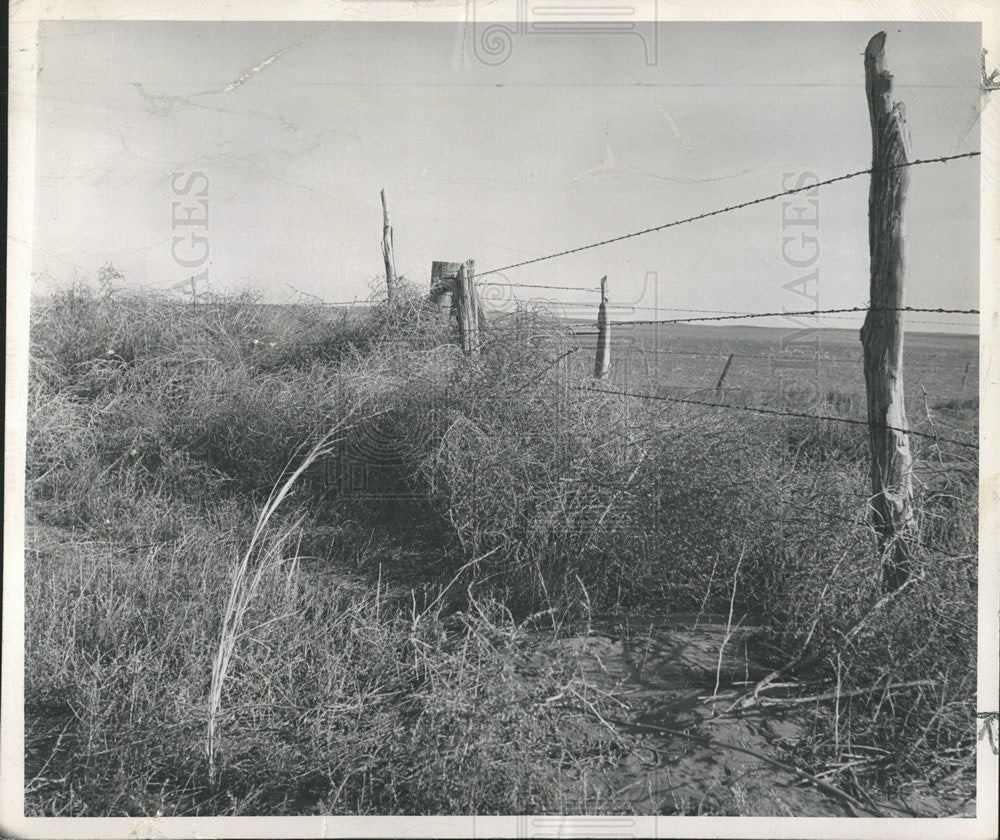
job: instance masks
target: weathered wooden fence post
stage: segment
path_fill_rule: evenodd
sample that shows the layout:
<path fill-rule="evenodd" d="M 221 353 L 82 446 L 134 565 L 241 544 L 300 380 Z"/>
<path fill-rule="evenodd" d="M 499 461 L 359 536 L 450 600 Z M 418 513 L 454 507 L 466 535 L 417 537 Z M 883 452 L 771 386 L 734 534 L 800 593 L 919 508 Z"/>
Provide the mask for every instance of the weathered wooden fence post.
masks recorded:
<path fill-rule="evenodd" d="M 381 191 L 381 198 L 383 213 L 383 232 L 382 249 L 386 275 L 387 293 L 388 302 L 392 304 L 396 297 L 397 281 L 394 262 L 393 243 L 393 234 L 387 209 L 385 190 L 384 187 Z"/>
<path fill-rule="evenodd" d="M 594 375 L 595 379 L 603 379 L 610 370 L 610 328 L 607 311 L 607 296 L 606 292 L 607 276 L 600 280 L 601 290 L 601 301 L 598 314 L 597 325 L 598 329 Z"/>
<path fill-rule="evenodd" d="M 730 353 L 719 378 L 715 390 L 717 395 L 721 395 L 724 382 L 734 356 L 734 353 Z"/>
<path fill-rule="evenodd" d="M 431 302 L 442 309 L 450 310 L 453 305 L 453 299 L 455 287 L 461 267 L 461 263 L 439 261 L 433 261 L 431 270 L 430 293 Z"/>
<path fill-rule="evenodd" d="M 468 260 L 460 266 L 454 294 L 455 294 L 454 305 L 458 322 L 463 352 L 467 355 L 478 355 L 480 350 L 480 323 L 484 315 L 474 283 L 474 260 Z"/>
<path fill-rule="evenodd" d="M 873 157 L 869 199 L 870 305 L 860 334 L 863 346 L 871 456 L 873 522 L 883 551 L 882 586 L 888 592 L 904 584 L 911 571 L 907 537 L 912 525 L 912 463 L 906 428 L 903 380 L 903 330 L 904 236 L 902 220 L 908 182 L 907 157 L 907 138 L 903 105 L 891 102 L 892 76 L 884 67 L 885 32 L 878 33 L 868 43 L 864 58 L 867 97 L 872 133 Z"/>
<path fill-rule="evenodd" d="M 955 400 L 955 405 L 956 409 L 960 407 L 961 399 L 966 385 L 971 363 L 970 362 L 966 362 L 962 378 Z"/>

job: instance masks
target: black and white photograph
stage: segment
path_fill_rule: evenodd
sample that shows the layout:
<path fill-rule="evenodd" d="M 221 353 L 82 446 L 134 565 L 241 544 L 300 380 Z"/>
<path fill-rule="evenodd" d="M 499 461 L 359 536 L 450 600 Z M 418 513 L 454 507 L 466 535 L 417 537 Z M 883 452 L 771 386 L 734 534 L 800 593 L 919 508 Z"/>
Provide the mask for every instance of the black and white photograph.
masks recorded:
<path fill-rule="evenodd" d="M 483 0 L 168 7 L 73 2 L 58 10 L 37 2 L 11 5 L 0 836 L 9 837 L 997 837 L 997 570 L 1000 487 L 997 241 L 1000 228 L 1000 12 L 977 3 L 773 5 L 752 12 L 734 3 Z"/>

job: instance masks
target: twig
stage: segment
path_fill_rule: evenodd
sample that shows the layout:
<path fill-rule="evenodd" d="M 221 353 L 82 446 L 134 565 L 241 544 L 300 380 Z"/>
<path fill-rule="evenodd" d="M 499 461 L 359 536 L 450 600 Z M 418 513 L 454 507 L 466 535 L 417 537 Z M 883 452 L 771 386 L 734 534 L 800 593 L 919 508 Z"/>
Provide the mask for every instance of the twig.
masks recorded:
<path fill-rule="evenodd" d="M 324 305 L 330 305 L 326 300 L 315 294 L 303 291 L 297 288 L 290 283 L 286 283 L 286 285 L 302 298 L 311 298 Z"/>
<path fill-rule="evenodd" d="M 591 545 L 593 540 L 602 524 L 615 503 L 628 489 L 648 455 L 644 450 L 638 462 L 627 479 L 617 492 L 613 494 L 607 505 L 591 530 L 583 550 L 587 550 Z"/>
<path fill-rule="evenodd" d="M 876 602 L 871 609 L 866 612 L 864 616 L 844 637 L 844 647 L 846 647 L 871 620 L 875 614 L 896 598 L 911 585 L 924 580 L 924 575 L 922 574 L 907 579 L 901 586 L 885 595 Z"/>
<path fill-rule="evenodd" d="M 822 655 L 822 650 L 817 651 L 807 658 L 808 647 L 820 619 L 821 614 L 817 608 L 817 613 L 813 620 L 805 640 L 796 656 L 782 666 L 768 674 L 755 685 L 752 691 L 745 694 L 737 700 L 727 709 L 726 713 L 732 712 L 736 707 L 747 708 L 755 703 L 760 692 L 769 686 L 777 678 L 798 665 L 805 664 L 811 664 Z M 828 576 L 818 603 L 822 604 L 831 583 L 846 555 L 842 554 Z"/>
<path fill-rule="evenodd" d="M 617 743 L 622 744 L 623 740 L 620 733 L 599 713 L 592 703 L 571 687 L 567 689 L 589 708 L 592 715 L 609 730 L 614 737 Z"/>
<path fill-rule="evenodd" d="M 843 692 L 835 691 L 807 697 L 785 698 L 760 698 L 756 703 L 761 706 L 790 706 L 836 699 L 840 699 L 874 693 L 878 691 L 920 686 L 934 685 L 933 681 L 925 679 L 907 682 L 894 683 L 883 686 L 878 685 L 867 688 L 851 690 Z"/>
<path fill-rule="evenodd" d="M 655 732 L 688 739 L 708 745 L 741 752 L 761 760 L 783 771 L 800 777 L 813 784 L 823 792 L 840 800 L 855 817 L 860 816 L 857 811 L 867 811 L 879 817 L 888 816 L 878 805 L 867 805 L 839 788 L 801 769 L 740 745 L 721 741 L 708 737 L 670 728 L 649 724 L 628 722 L 611 718 L 610 722 L 618 724 L 626 728 L 631 727 L 650 732 Z M 601 716 L 600 721 L 609 727 L 609 721 Z"/>
<path fill-rule="evenodd" d="M 738 582 L 738 575 L 741 563 L 744 558 L 746 549 L 745 541 L 743 547 L 734 571 L 733 580 L 733 584 L 730 601 L 727 621 L 726 632 L 719 649 L 715 686 L 713 692 L 713 697 L 717 695 L 720 683 L 722 665 L 725 647 L 731 637 L 731 629 L 735 598 Z"/>
<path fill-rule="evenodd" d="M 500 546 L 497 546 L 486 553 L 464 564 L 456 573 L 452 579 L 433 602 L 421 613 L 414 618 L 413 625 L 414 628 L 425 615 L 440 601 L 450 588 L 458 579 L 465 570 L 487 558 L 499 550 Z"/>

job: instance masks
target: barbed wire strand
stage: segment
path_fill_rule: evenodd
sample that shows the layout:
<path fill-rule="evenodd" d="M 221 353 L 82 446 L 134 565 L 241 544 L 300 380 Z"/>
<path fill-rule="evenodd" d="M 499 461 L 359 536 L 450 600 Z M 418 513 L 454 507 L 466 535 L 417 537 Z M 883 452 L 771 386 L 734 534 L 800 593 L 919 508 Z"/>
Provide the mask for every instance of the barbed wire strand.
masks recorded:
<path fill-rule="evenodd" d="M 630 325 L 696 323 L 705 321 L 750 319 L 764 317 L 793 316 L 807 315 L 827 317 L 834 320 L 842 320 L 857 321 L 854 317 L 835 314 L 841 312 L 868 312 L 870 307 L 854 307 L 849 309 L 813 310 L 794 312 L 733 313 L 724 317 L 709 316 L 689 318 L 663 319 L 633 319 L 608 321 L 613 325 Z M 899 307 L 898 311 L 927 312 L 944 314 L 979 315 L 979 310 L 940 309 L 942 308 L 929 309 L 914 307 Z M 964 326 L 973 326 L 968 322 L 948 320 L 911 319 L 907 323 Z M 597 308 L 601 304 L 585 302 L 581 303 L 556 301 L 555 303 L 570 308 Z M 660 311 L 652 307 L 630 307 L 637 309 Z M 890 308 L 877 308 L 873 311 L 883 311 Z M 709 310 L 685 310 L 689 311 L 711 311 Z M 581 322 L 587 324 L 591 322 Z"/>
<path fill-rule="evenodd" d="M 583 292 L 589 291 L 592 292 L 600 292 L 600 288 L 592 288 L 573 286 L 554 285 L 523 283 L 509 283 L 505 281 L 488 281 L 481 283 L 477 283 L 476 286 L 496 286 L 500 287 L 507 286 L 515 286 L 521 288 L 535 288 L 565 290 Z"/>
<path fill-rule="evenodd" d="M 697 317 L 681 319 L 634 319 L 611 321 L 611 325 L 636 325 L 659 324 L 694 323 L 705 321 L 751 319 L 765 317 L 812 315 L 828 317 L 834 320 L 857 320 L 837 312 L 868 312 L 868 307 L 856 307 L 843 310 L 813 310 L 798 312 L 733 313 L 724 317 Z M 979 310 L 966 310 L 935 308 L 900 307 L 900 311 L 923 312 L 942 314 L 979 315 Z M 327 302 L 318 305 L 334 308 L 372 307 L 385 304 L 386 300 Z M 948 320 L 936 320 L 914 319 L 908 323 L 934 325 L 971 326 L 967 322 Z M 575 302 L 551 301 L 551 303 L 571 308 L 598 308 L 601 304 L 594 302 Z M 661 311 L 661 307 L 642 307 L 622 304 L 621 307 L 649 311 Z M 503 314 L 505 310 L 491 307 L 488 312 Z M 712 311 L 714 310 L 684 310 L 665 308 L 662 311 Z M 178 304 L 189 302 L 178 300 Z"/>
<path fill-rule="evenodd" d="M 887 171 L 934 163 L 944 163 L 949 161 L 980 156 L 980 152 L 965 153 L 911 161 L 888 167 L 864 169 L 820 181 L 800 187 L 793 188 L 714 210 L 603 240 L 476 273 L 477 280 L 482 277 L 595 248 L 741 209 L 831 184 L 880 171 Z M 578 291 L 599 291 L 587 288 L 523 283 L 499 283 L 487 281 L 476 285 L 504 285 L 531 288 L 545 288 Z M 366 301 L 323 302 L 329 306 L 344 306 L 365 305 Z M 955 310 L 964 314 L 973 314 L 973 310 L 965 311 Z M 940 310 L 918 310 L 923 311 L 944 311 Z"/>
<path fill-rule="evenodd" d="M 805 186 L 794 188 L 703 213 L 573 248 L 495 268 L 477 273 L 477 278 L 517 268 L 603 246 L 715 216 L 827 185 L 880 171 L 887 171 L 934 163 L 942 163 L 954 160 L 979 156 L 981 152 L 970 152 L 959 154 L 911 161 L 888 167 L 874 167 L 823 180 Z"/>
<path fill-rule="evenodd" d="M 821 364 L 831 363 L 863 365 L 863 357 L 790 355 L 782 356 L 732 352 L 715 352 L 680 350 L 656 347 L 645 347 L 641 345 L 630 345 L 637 348 L 641 354 L 653 354 L 723 358 L 733 355 L 735 361 L 742 359 L 758 359 L 779 362 L 805 362 Z M 926 370 L 963 370 L 964 364 L 933 364 L 915 361 L 911 358 L 904 358 L 904 366 L 916 367 Z M 612 338 L 612 350 L 627 351 L 620 343 L 616 346 Z M 978 366 L 978 360 L 970 359 L 970 373 L 974 364 Z M 593 350 L 596 346 L 588 345 L 584 349 Z M 596 331 L 585 335 L 597 335 Z"/>
<path fill-rule="evenodd" d="M 743 316 L 747 317 L 770 313 L 753 313 L 742 310 L 718 310 L 702 308 L 697 309 L 689 308 L 677 308 L 661 306 L 652 306 L 623 303 L 617 304 L 609 300 L 608 305 L 609 310 L 620 309 L 630 309 L 640 311 L 665 312 L 708 313 L 712 315 Z M 939 312 L 955 314 L 980 314 L 980 310 L 964 309 L 952 309 L 911 307 L 910 311 L 918 311 Z M 598 307 L 600 303 L 592 301 L 556 301 L 569 306 Z M 691 320 L 707 320 L 708 316 L 703 317 L 699 316 Z M 835 310 L 818 310 L 822 311 L 837 311 Z M 784 312 L 780 314 L 795 314 Z"/>
<path fill-rule="evenodd" d="M 822 415 L 778 410 L 752 406 L 744 406 L 660 395 L 631 392 L 613 389 L 578 386 L 579 390 L 666 402 L 696 405 L 713 408 L 720 408 L 744 411 L 766 415 L 830 421 L 869 427 L 871 424 L 866 420 L 860 420 L 829 415 Z M 879 427 L 941 442 L 945 442 L 972 449 L 978 450 L 978 444 L 976 444 L 886 424 L 879 424 Z"/>
<path fill-rule="evenodd" d="M 914 307 L 907 306 L 897 307 L 872 307 L 864 306 L 827 309 L 820 309 L 778 312 L 763 312 L 665 319 L 643 319 L 612 321 L 612 325 L 619 324 L 668 324 L 691 323 L 707 321 L 741 320 L 768 317 L 787 317 L 818 316 L 847 313 L 862 313 L 888 311 L 945 314 L 979 315 L 979 309 L 957 309 Z"/>
<path fill-rule="evenodd" d="M 614 324 L 629 325 L 682 323 L 721 319 L 705 317 L 685 319 L 633 319 L 610 322 Z M 387 303 L 384 299 L 372 301 L 360 301 L 323 302 L 316 305 L 340 309 L 351 309 L 357 307 L 371 307 Z M 934 325 L 969 326 L 967 322 L 948 320 L 935 320 L 913 319 L 908 322 L 913 324 Z M 778 315 L 797 315 L 802 313 L 733 313 L 734 318 L 749 319 L 759 317 L 774 317 Z M 594 302 L 574 302 L 552 301 L 552 303 L 571 308 L 598 308 L 601 304 Z M 905 311 L 919 312 L 924 311 L 946 314 L 980 314 L 975 310 L 947 310 L 941 309 L 927 310 L 911 308 Z M 620 307 L 650 311 L 662 311 L 656 307 L 641 307 L 624 304 Z M 856 320 L 843 315 L 826 314 L 832 320 Z M 494 313 L 503 313 L 504 309 L 492 308 L 487 311 Z M 668 309 L 664 311 L 713 311 L 711 310 L 687 310 Z M 851 311 L 863 312 L 868 310 L 860 307 Z M 177 300 L 178 304 L 189 304 L 189 301 Z M 811 313 L 817 315 L 825 314 L 821 310 Z M 574 286 L 573 291 L 581 291 Z M 570 288 L 568 287 L 548 287 L 552 288 Z M 294 305 L 310 305 L 308 304 L 290 304 Z"/>

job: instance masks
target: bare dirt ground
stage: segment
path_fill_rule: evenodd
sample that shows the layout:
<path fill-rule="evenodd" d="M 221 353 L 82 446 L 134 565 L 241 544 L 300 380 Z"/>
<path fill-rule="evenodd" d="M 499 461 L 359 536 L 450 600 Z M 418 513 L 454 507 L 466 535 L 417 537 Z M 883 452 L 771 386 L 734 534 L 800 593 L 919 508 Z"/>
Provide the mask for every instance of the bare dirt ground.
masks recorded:
<path fill-rule="evenodd" d="M 753 635 L 745 628 L 730 634 L 720 617 L 646 617 L 596 623 L 587 634 L 542 641 L 520 669 L 529 680 L 552 657 L 574 657 L 590 691 L 604 696 L 617 711 L 610 715 L 593 710 L 586 725 L 595 734 L 612 730 L 623 740 L 623 759 L 590 775 L 581 798 L 579 778 L 570 779 L 575 798 L 565 800 L 565 812 L 682 815 L 704 814 L 815 817 L 894 817 L 952 815 L 974 817 L 974 803 L 947 802 L 927 792 L 911 795 L 904 801 L 861 801 L 830 782 L 832 775 L 821 773 L 817 783 L 796 769 L 797 757 L 809 748 L 809 735 L 823 709 L 813 705 L 760 707 L 744 712 L 727 711 L 735 699 L 770 671 L 752 660 Z"/>

